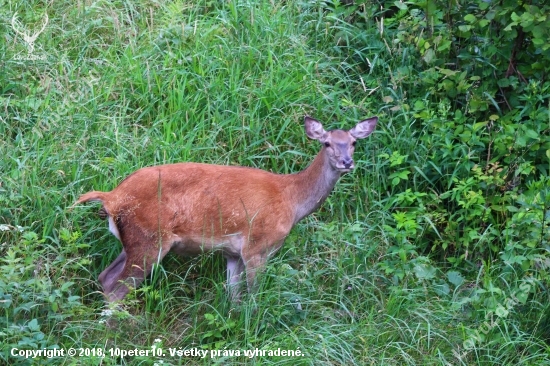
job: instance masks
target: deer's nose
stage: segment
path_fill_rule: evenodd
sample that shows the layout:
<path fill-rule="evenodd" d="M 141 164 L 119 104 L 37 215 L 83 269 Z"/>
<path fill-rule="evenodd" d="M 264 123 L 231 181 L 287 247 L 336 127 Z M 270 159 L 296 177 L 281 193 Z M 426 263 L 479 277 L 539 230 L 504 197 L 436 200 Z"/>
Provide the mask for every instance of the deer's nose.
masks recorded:
<path fill-rule="evenodd" d="M 352 167 L 353 163 L 353 159 L 350 157 L 346 157 L 348 158 L 343 158 L 342 161 L 343 166 L 347 169 L 350 169 Z"/>

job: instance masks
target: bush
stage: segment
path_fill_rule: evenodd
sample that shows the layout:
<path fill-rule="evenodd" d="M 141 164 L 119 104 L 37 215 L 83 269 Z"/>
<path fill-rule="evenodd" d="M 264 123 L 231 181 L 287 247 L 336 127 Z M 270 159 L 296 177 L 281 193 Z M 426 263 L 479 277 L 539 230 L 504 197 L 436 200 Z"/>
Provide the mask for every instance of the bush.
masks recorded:
<path fill-rule="evenodd" d="M 421 281 L 448 295 L 454 287 L 458 305 L 483 322 L 495 315 L 500 319 L 509 318 L 508 313 L 516 313 L 520 322 L 525 325 L 530 321 L 520 315 L 529 296 L 535 304 L 546 295 L 549 281 L 550 255 L 550 198 L 549 193 L 550 125 L 549 121 L 550 71 L 550 6 L 541 0 L 523 4 L 513 1 L 413 1 L 403 2 L 358 1 L 348 6 L 335 2 L 327 4 L 333 20 L 334 36 L 341 40 L 335 52 L 347 60 L 342 66 L 348 74 L 357 76 L 356 97 L 351 103 L 360 104 L 367 93 L 377 95 L 385 104 L 381 109 L 389 121 L 379 135 L 385 148 L 377 156 L 388 180 L 379 205 L 389 212 L 383 227 L 389 242 L 387 253 L 378 266 L 397 283 Z M 546 309 L 543 305 L 534 305 L 539 315 Z M 467 286 L 473 286 L 475 291 L 466 291 Z M 481 337 L 464 337 L 470 341 Z M 470 334 L 480 334 L 475 328 Z"/>

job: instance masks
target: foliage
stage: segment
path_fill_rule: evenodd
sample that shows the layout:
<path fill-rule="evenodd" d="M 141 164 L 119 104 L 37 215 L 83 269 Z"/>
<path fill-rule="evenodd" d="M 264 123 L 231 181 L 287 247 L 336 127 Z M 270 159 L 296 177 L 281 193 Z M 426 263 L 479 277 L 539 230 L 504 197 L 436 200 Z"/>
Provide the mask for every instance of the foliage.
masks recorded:
<path fill-rule="evenodd" d="M 521 304 L 531 295 L 533 301 L 547 296 L 549 259 L 550 204 L 548 200 L 550 144 L 550 80 L 549 5 L 539 1 L 526 3 L 511 1 L 414 1 L 390 2 L 359 1 L 350 6 L 331 2 L 333 18 L 347 22 L 333 21 L 339 31 L 334 35 L 346 39 L 336 51 L 354 61 L 347 64 L 347 73 L 356 75 L 363 83 L 356 86 L 357 92 L 380 89 L 388 117 L 403 121 L 403 132 L 388 127 L 385 146 L 390 146 L 377 156 L 386 164 L 387 194 L 382 206 L 391 213 L 383 229 L 390 241 L 387 256 L 378 266 L 397 283 L 405 283 L 413 273 L 417 280 L 429 281 L 434 289 L 447 293 L 454 287 L 459 290 L 465 277 L 477 274 L 475 285 L 482 287 L 457 300 L 461 307 L 474 309 L 484 321 L 495 313 L 506 319 L 510 310 L 522 317 L 517 305 L 497 313 L 529 278 L 529 291 L 523 290 Z M 387 71 L 387 78 L 377 80 L 378 86 L 365 82 L 380 67 Z M 507 343 L 495 335 L 494 325 L 486 332 L 493 331 L 493 343 Z M 372 34 L 373 22 L 379 28 L 378 34 Z M 397 67 L 392 60 L 396 58 L 403 60 Z"/>
<path fill-rule="evenodd" d="M 20 238 L 18 245 L 3 249 L 5 254 L 0 267 L 0 305 L 5 316 L 2 321 L 5 327 L 0 333 L 3 339 L 0 357 L 6 361 L 11 349 L 50 349 L 61 348 L 57 340 L 73 334 L 70 324 L 72 317 L 84 317 L 87 310 L 83 304 L 76 288 L 75 278 L 90 261 L 86 258 L 76 256 L 77 253 L 89 247 L 84 243 L 77 244 L 79 234 L 63 229 L 59 234 L 59 247 L 46 243 L 46 239 L 40 239 L 37 234 L 31 231 L 16 232 L 15 236 Z M 69 273 L 72 279 L 66 279 Z M 50 363 L 55 364 L 54 359 Z"/>

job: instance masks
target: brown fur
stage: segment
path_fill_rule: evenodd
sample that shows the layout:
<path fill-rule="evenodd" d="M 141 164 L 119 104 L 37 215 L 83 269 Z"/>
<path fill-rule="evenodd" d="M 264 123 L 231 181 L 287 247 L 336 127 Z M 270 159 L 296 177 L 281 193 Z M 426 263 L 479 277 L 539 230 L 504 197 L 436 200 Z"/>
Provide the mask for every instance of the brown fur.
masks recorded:
<path fill-rule="evenodd" d="M 242 272 L 246 269 L 248 288 L 253 286 L 256 271 L 264 264 L 268 257 L 279 249 L 295 223 L 319 207 L 330 192 L 341 174 L 353 168 L 353 142 L 370 134 L 376 125 L 377 117 L 362 122 L 349 132 L 340 130 L 325 132 L 320 123 L 306 116 L 306 131 L 309 136 L 331 146 L 323 147 L 311 165 L 305 170 L 297 174 L 281 175 L 253 168 L 192 163 L 181 163 L 141 168 L 129 176 L 110 192 L 92 191 L 81 196 L 75 204 L 91 201 L 100 201 L 110 221 L 110 229 L 123 243 L 123 252 L 99 277 L 109 301 L 121 300 L 128 292 L 130 287 L 137 287 L 154 264 L 159 262 L 170 250 L 183 255 L 193 255 L 210 250 L 221 250 L 228 261 L 228 281 L 232 286 L 236 285 Z"/>

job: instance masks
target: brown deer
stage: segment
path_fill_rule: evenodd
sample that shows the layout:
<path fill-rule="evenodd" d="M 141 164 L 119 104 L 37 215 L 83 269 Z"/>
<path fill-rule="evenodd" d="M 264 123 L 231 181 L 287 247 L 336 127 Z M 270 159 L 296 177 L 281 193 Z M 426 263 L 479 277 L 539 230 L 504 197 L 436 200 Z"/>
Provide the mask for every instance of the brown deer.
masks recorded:
<path fill-rule="evenodd" d="M 294 225 L 319 207 L 331 192 L 341 175 L 354 169 L 353 153 L 356 140 L 369 136 L 375 128 L 379 117 L 367 118 L 348 131 L 340 130 L 325 131 L 321 123 L 305 116 L 305 132 L 309 138 L 319 141 L 324 145 L 308 168 L 295 174 L 276 174 L 255 168 L 194 163 L 179 163 L 142 168 L 127 177 L 111 192 L 92 191 L 81 196 L 75 204 L 91 201 L 100 201 L 108 218 L 109 229 L 122 243 L 123 251 L 99 276 L 106 298 L 111 302 L 123 299 L 132 287 L 136 288 L 169 251 L 184 255 L 197 255 L 206 251 L 221 250 L 227 261 L 227 281 L 234 299 L 239 298 L 238 281 L 245 270 L 249 292 L 254 286 L 256 273 L 265 264 L 268 257 L 279 250 Z"/>

